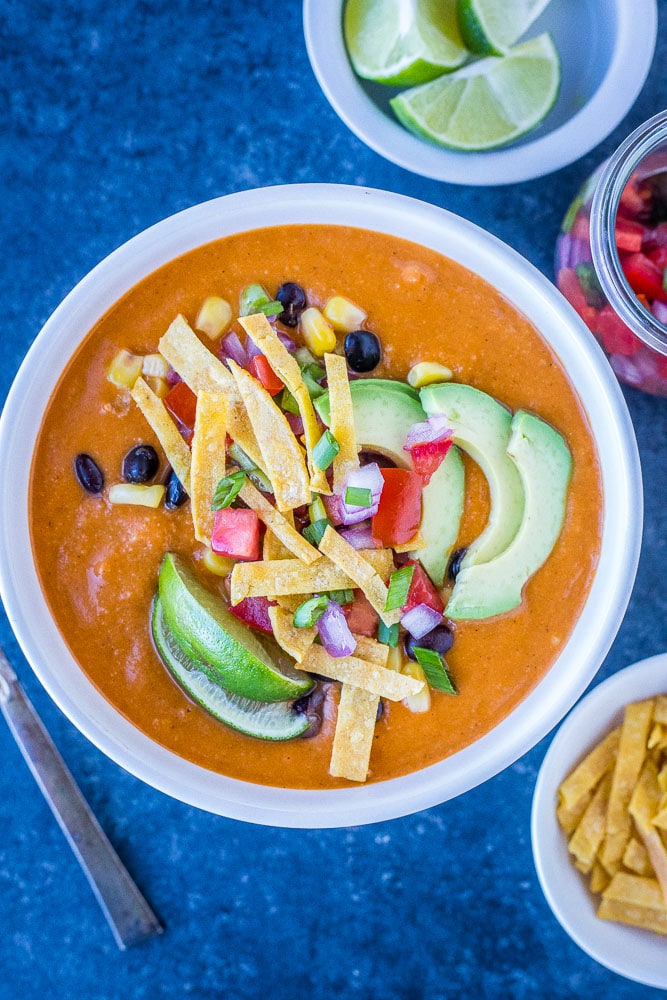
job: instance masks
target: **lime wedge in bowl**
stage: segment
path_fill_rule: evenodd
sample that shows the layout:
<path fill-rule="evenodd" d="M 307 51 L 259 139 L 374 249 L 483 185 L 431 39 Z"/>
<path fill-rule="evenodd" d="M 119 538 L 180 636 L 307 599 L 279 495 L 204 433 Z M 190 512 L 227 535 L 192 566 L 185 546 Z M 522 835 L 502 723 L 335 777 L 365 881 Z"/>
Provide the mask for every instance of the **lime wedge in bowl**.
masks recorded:
<path fill-rule="evenodd" d="M 553 107 L 560 87 L 560 63 L 557 51 L 549 35 L 545 33 L 515 47 L 504 57 L 491 57 L 472 63 L 449 75 L 400 93 L 389 102 L 399 120 L 412 132 L 443 146 L 462 151 L 479 151 L 493 149 L 510 143 L 538 125 Z"/>
<path fill-rule="evenodd" d="M 468 55 L 461 39 L 458 26 L 455 0 L 348 0 L 345 10 L 344 29 L 347 48 L 355 72 L 362 78 L 389 85 L 408 86 L 427 82 L 460 66 Z"/>
<path fill-rule="evenodd" d="M 550 0 L 516 0 L 512 3 L 508 3 L 504 0 L 457 0 L 457 8 L 458 22 L 462 38 L 469 51 L 479 55 L 502 55 L 517 42 L 547 6 Z"/>

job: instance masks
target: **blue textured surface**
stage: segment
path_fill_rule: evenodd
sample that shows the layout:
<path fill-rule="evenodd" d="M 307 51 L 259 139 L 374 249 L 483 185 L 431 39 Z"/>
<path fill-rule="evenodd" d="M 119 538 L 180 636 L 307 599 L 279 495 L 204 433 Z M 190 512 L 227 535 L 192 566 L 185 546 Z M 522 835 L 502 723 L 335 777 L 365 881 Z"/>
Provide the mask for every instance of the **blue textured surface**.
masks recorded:
<path fill-rule="evenodd" d="M 165 937 L 119 954 L 85 880 L 4 725 L 0 730 L 0 997 L 164 998 L 354 997 L 421 1000 L 458 997 L 647 998 L 660 995 L 608 972 L 579 950 L 558 926 L 540 892 L 530 850 L 529 819 L 532 790 L 548 739 L 499 776 L 459 799 L 403 820 L 350 830 L 293 832 L 245 825 L 200 813 L 145 786 L 102 757 L 61 715 L 30 672 L 2 616 L 0 640 L 108 835 L 167 926 Z M 552 277 L 552 251 L 559 223 L 572 194 L 589 172 L 633 127 L 667 104 L 667 1 L 659 0 L 661 38 L 650 77 L 631 113 L 602 145 L 571 167 L 539 180 L 501 189 L 456 187 L 412 176 L 368 151 L 339 121 L 319 90 L 307 61 L 298 0 L 201 3 L 134 0 L 63 2 L 0 0 L 1 191 L 0 316 L 2 320 L 0 396 L 3 400 L 23 355 L 49 313 L 91 266 L 139 230 L 184 207 L 227 192 L 280 182 L 332 180 L 395 190 L 443 205 L 494 232 Z M 665 538 L 667 403 L 627 389 L 626 396 L 638 435 L 646 486 L 646 531 L 637 582 L 625 621 L 597 681 L 629 663 L 666 649 Z"/>

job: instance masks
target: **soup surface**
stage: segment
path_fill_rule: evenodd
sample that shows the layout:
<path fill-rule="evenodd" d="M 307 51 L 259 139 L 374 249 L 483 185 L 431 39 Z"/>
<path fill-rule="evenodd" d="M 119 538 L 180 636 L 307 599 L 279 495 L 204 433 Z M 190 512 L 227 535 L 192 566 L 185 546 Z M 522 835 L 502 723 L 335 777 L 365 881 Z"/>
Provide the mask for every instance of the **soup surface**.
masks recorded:
<path fill-rule="evenodd" d="M 161 560 L 168 550 L 184 555 L 210 589 L 221 583 L 203 567 L 201 546 L 194 542 L 189 503 L 176 510 L 109 503 L 106 491 L 94 497 L 83 491 L 73 472 L 73 459 L 81 452 L 92 454 L 110 484 L 120 481 L 123 457 L 134 444 L 158 442 L 131 398 L 107 379 L 108 366 L 121 347 L 140 355 L 155 352 L 161 336 L 179 312 L 193 323 L 203 299 L 216 294 L 235 304 L 250 281 L 262 283 L 272 295 L 285 280 L 304 286 L 310 305 L 321 306 L 334 294 L 344 295 L 369 313 L 366 324 L 382 341 L 383 357 L 373 376 L 405 379 L 412 364 L 436 360 L 450 367 L 456 380 L 486 391 L 512 409 L 530 409 L 562 432 L 573 455 L 573 468 L 564 527 L 550 557 L 527 584 L 520 608 L 484 621 L 457 621 L 447 661 L 459 695 L 432 691 L 430 711 L 417 714 L 400 702 L 386 703 L 375 729 L 368 781 L 380 781 L 430 765 L 473 743 L 512 711 L 552 665 L 572 629 L 589 590 L 598 557 L 602 501 L 598 461 L 583 409 L 560 363 L 532 325 L 485 281 L 443 256 L 394 237 L 338 226 L 290 226 L 252 231 L 210 243 L 172 261 L 138 283 L 94 327 L 68 365 L 48 405 L 33 461 L 30 503 L 33 550 L 45 597 L 72 653 L 93 683 L 116 708 L 143 732 L 172 751 L 207 768 L 248 781 L 288 787 L 325 788 L 348 784 L 328 774 L 337 697 L 328 699 L 321 731 L 311 738 L 272 744 L 235 733 L 192 703 L 167 673 L 150 642 L 149 616 Z M 457 546 L 467 545 L 483 530 L 489 511 L 488 485 L 476 464 L 465 457 L 466 503 Z"/>

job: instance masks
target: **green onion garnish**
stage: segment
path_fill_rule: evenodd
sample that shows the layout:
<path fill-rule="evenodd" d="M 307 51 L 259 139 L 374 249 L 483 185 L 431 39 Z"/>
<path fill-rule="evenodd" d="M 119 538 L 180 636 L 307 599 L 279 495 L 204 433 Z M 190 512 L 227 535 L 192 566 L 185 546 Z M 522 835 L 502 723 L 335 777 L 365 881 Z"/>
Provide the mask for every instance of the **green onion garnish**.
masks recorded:
<path fill-rule="evenodd" d="M 316 547 L 318 547 L 327 527 L 331 524 L 327 518 L 323 518 L 312 523 L 304 528 L 302 532 L 303 537 L 309 542 Z"/>
<path fill-rule="evenodd" d="M 302 379 L 312 400 L 315 399 L 324 394 L 326 390 L 316 381 L 311 372 L 310 367 L 314 368 L 318 366 L 309 366 L 306 368 L 302 369 Z"/>
<path fill-rule="evenodd" d="M 281 302 L 277 300 L 270 300 L 262 303 L 258 303 L 256 307 L 257 311 L 262 313 L 267 316 L 276 316 L 282 313 L 284 308 Z"/>
<path fill-rule="evenodd" d="M 315 521 L 328 518 L 326 508 L 319 494 L 311 494 L 312 498 L 312 501 L 308 508 L 308 512 L 311 523 L 315 522 Z"/>
<path fill-rule="evenodd" d="M 429 684 L 432 688 L 452 694 L 459 694 L 448 673 L 446 665 L 441 655 L 434 650 L 416 646 L 412 650 L 422 668 Z"/>
<path fill-rule="evenodd" d="M 354 591 L 351 589 L 341 589 L 339 590 L 334 590 L 329 593 L 330 598 L 342 606 L 352 603 L 354 600 Z"/>
<path fill-rule="evenodd" d="M 313 449 L 313 461 L 318 468 L 324 471 L 329 467 L 340 450 L 340 445 L 330 430 L 326 429 Z"/>
<path fill-rule="evenodd" d="M 398 644 L 399 634 L 399 622 L 387 627 L 381 619 L 378 624 L 377 638 L 379 642 L 395 648 Z"/>
<path fill-rule="evenodd" d="M 298 415 L 300 411 L 296 400 L 287 388 L 285 388 L 282 393 L 280 404 L 282 410 L 291 413 Z"/>
<path fill-rule="evenodd" d="M 261 284 L 253 283 L 244 288 L 240 296 L 240 304 L 239 311 L 241 316 L 250 315 L 262 310 L 262 306 L 270 302 L 269 297 L 266 291 Z M 282 305 L 278 311 L 282 312 Z"/>
<path fill-rule="evenodd" d="M 258 469 L 252 459 L 247 456 L 243 449 L 238 446 L 234 440 L 227 450 L 229 457 L 246 472 L 248 473 L 248 477 L 262 493 L 273 493 L 273 487 L 270 480 L 265 476 L 261 469 Z"/>
<path fill-rule="evenodd" d="M 294 626 L 298 628 L 313 627 L 319 619 L 325 612 L 329 603 L 329 598 L 325 595 L 313 597 L 303 602 L 294 612 L 293 621 Z"/>
<path fill-rule="evenodd" d="M 412 580 L 414 572 L 414 565 L 407 565 L 393 572 L 390 577 L 387 598 L 385 608 L 385 612 L 396 610 L 401 608 L 405 605 Z"/>
<path fill-rule="evenodd" d="M 372 490 L 368 488 L 358 487 L 346 487 L 344 502 L 347 506 L 366 507 L 370 508 L 373 504 Z"/>
<path fill-rule="evenodd" d="M 246 472 L 240 470 L 224 477 L 218 482 L 211 505 L 211 509 L 215 511 L 229 507 L 242 489 L 246 481 Z"/>

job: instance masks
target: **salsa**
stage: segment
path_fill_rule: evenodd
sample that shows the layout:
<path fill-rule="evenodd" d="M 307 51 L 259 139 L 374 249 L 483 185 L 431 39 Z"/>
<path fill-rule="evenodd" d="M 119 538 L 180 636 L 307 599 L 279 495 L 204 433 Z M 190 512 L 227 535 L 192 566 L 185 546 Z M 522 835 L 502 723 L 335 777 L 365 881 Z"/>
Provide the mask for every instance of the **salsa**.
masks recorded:
<path fill-rule="evenodd" d="M 99 321 L 70 362 L 48 406 L 33 461 L 30 502 L 33 550 L 44 593 L 57 623 L 82 669 L 116 708 L 146 734 L 183 757 L 229 776 L 278 786 L 323 788 L 347 784 L 328 773 L 340 688 L 333 683 L 320 703 L 321 726 L 315 736 L 274 743 L 256 740 L 226 727 L 196 705 L 167 672 L 150 639 L 150 617 L 160 569 L 167 552 L 185 561 L 202 586 L 222 598 L 225 583 L 211 570 L 210 551 L 194 542 L 191 504 L 184 498 L 150 507 L 110 502 L 111 490 L 145 486 L 121 480 L 123 465 L 132 449 L 153 448 L 159 457 L 158 481 L 169 474 L 160 443 L 128 393 L 109 380 L 109 371 L 120 351 L 150 358 L 176 315 L 194 323 L 203 302 L 213 294 L 233 304 L 255 282 L 277 297 L 288 283 L 305 289 L 312 322 L 310 338 L 324 335 L 315 316 L 334 296 L 342 296 L 368 313 L 363 326 L 381 344 L 381 359 L 367 376 L 354 368 L 354 357 L 363 368 L 378 346 L 355 344 L 350 376 L 404 382 L 418 364 L 430 363 L 448 369 L 455 382 L 464 383 L 516 410 L 532 411 L 559 431 L 572 454 L 572 471 L 564 523 L 545 565 L 530 578 L 518 608 L 480 620 L 441 621 L 431 652 L 445 661 L 458 694 L 432 689 L 428 711 L 413 711 L 408 701 L 382 701 L 374 731 L 369 781 L 384 780 L 440 761 L 486 733 L 518 704 L 553 664 L 583 606 L 595 569 L 599 547 L 602 500 L 597 457 L 584 413 L 561 365 L 531 324 L 482 279 L 438 254 L 391 236 L 338 226 L 288 226 L 238 234 L 193 250 L 142 280 Z M 485 532 L 491 505 L 488 483 L 477 464 L 464 454 L 465 504 L 454 548 L 459 557 Z M 434 588 L 446 597 L 452 581 L 437 589 L 413 569 L 409 586 L 421 586 L 418 597 L 402 594 L 404 611 L 435 604 Z M 94 493 L 83 488 L 71 466 L 78 455 L 88 455 L 106 484 Z M 163 398 L 174 419 L 186 428 L 188 399 L 176 380 Z M 263 368 L 258 355 L 251 376 L 280 401 L 285 388 L 270 381 L 276 374 Z M 377 541 L 397 529 L 398 510 L 378 510 Z M 349 623 L 353 614 L 363 619 L 364 601 L 354 601 L 347 622 L 362 635 L 363 622 Z M 384 496 L 410 495 L 409 476 Z M 423 455 L 426 478 L 444 456 Z M 403 471 L 378 466 L 383 481 Z M 132 464 L 152 463 L 152 455 L 141 452 Z M 342 336 L 324 349 L 344 351 Z M 298 338 L 300 330 L 286 322 L 284 332 Z M 164 498 L 176 491 L 171 475 Z M 404 558 L 398 572 L 418 560 Z M 415 523 L 401 527 L 410 535 Z"/>

